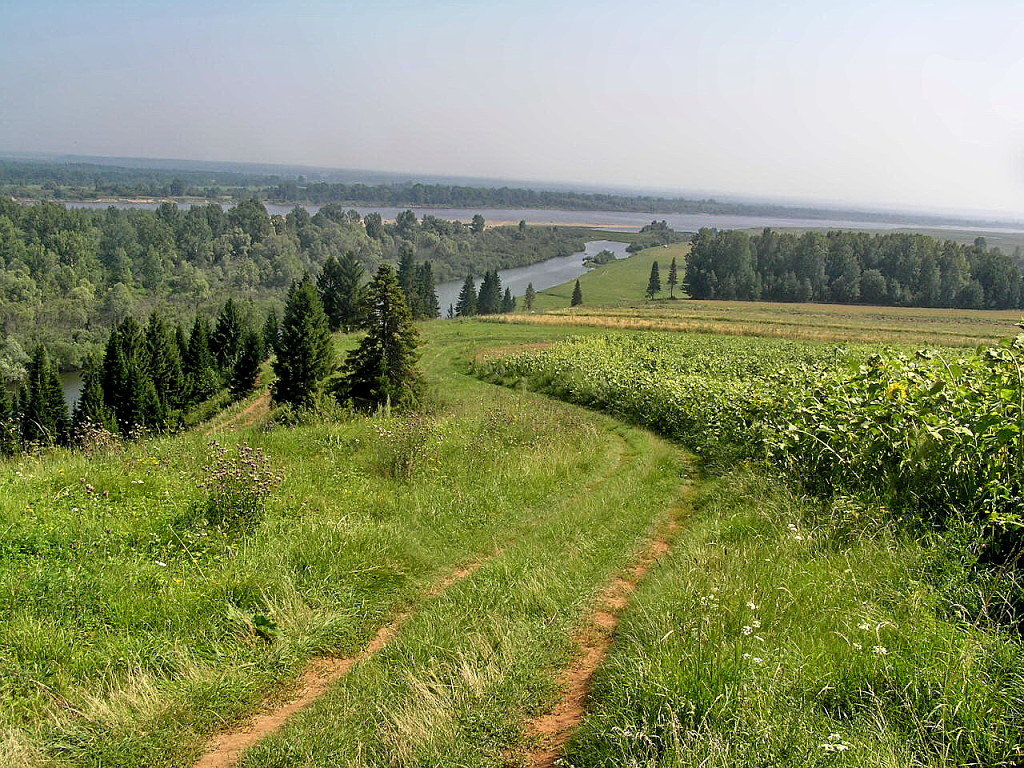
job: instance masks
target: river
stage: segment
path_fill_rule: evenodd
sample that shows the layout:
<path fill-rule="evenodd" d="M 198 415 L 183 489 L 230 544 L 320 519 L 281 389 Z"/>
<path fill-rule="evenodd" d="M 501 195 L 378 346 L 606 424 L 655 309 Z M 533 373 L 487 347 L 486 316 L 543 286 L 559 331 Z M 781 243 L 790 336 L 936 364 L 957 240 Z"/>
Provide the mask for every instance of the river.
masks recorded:
<path fill-rule="evenodd" d="M 604 240 L 586 242 L 584 251 L 561 257 L 556 257 L 531 265 L 499 271 L 502 289 L 509 288 L 514 296 L 522 297 L 531 282 L 537 292 L 572 280 L 585 273 L 584 258 L 595 255 L 603 250 L 612 251 L 618 259 L 630 256 L 626 251 L 627 243 Z M 464 279 L 440 284 L 436 287 L 442 316 L 446 318 L 448 307 L 456 303 L 464 281 Z M 477 287 L 479 287 L 481 276 L 477 276 Z"/>
<path fill-rule="evenodd" d="M 534 224 L 580 225 L 615 230 L 634 230 L 654 219 L 665 220 L 673 228 L 680 231 L 696 231 L 704 226 L 722 229 L 777 228 L 816 228 L 882 230 L 911 228 L 956 231 L 970 231 L 1013 234 L 1024 233 L 1024 228 L 1010 226 L 998 227 L 941 225 L 913 220 L 913 214 L 907 214 L 907 220 L 898 223 L 865 221 L 853 219 L 818 219 L 739 215 L 650 213 L 611 211 L 571 211 L 556 209 L 477 209 L 418 207 L 344 206 L 365 214 L 378 211 L 384 219 L 393 219 L 403 210 L 413 210 L 418 216 L 431 215 L 444 219 L 468 222 L 479 212 L 490 223 L 516 223 L 521 220 Z M 78 201 L 59 201 L 70 207 L 89 208 L 105 208 L 111 205 L 123 208 L 154 209 L 161 203 L 120 201 L 112 202 Z M 267 203 L 265 206 L 270 214 L 285 214 L 295 206 Z M 319 206 L 307 205 L 308 210 L 315 213 Z M 184 208 L 195 203 L 178 203 Z"/>

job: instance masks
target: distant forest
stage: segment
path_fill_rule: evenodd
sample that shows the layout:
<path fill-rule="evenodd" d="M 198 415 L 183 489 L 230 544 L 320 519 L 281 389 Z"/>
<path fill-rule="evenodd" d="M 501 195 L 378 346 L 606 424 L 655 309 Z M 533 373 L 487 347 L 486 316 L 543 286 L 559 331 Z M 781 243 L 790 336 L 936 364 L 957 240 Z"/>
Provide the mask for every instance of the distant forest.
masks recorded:
<path fill-rule="evenodd" d="M 970 246 L 922 235 L 897 233 L 875 234 L 847 231 L 809 232 L 799 235 L 778 233 L 768 229 L 753 237 L 742 231 L 701 230 L 694 239 L 687 261 L 685 287 L 691 298 L 850 303 L 901 306 L 1007 309 L 1024 307 L 1024 286 L 1019 261 L 997 249 L 989 249 L 982 237 Z"/>
<path fill-rule="evenodd" d="M 838 216 L 855 217 L 857 221 L 905 222 L 908 215 L 877 212 L 826 210 L 814 207 L 730 202 L 708 199 L 580 192 L 567 190 L 476 186 L 436 183 L 340 183 L 301 175 L 289 176 L 261 173 L 244 173 L 237 170 L 203 170 L 125 167 L 103 164 L 0 159 L 0 192 L 19 198 L 69 200 L 90 200 L 110 198 L 148 198 L 187 197 L 241 201 L 254 197 L 270 202 L 322 204 L 331 202 L 362 206 L 488 208 L 542 208 L 572 210 L 607 210 L 650 213 L 754 215 L 812 219 L 833 219 Z M 920 223 L 948 224 L 965 223 L 966 219 L 944 216 L 914 215 Z"/>
<path fill-rule="evenodd" d="M 229 297 L 234 297 L 242 314 L 262 314 L 272 308 L 279 309 L 289 285 L 308 274 L 316 276 L 331 256 L 339 260 L 349 252 L 371 274 L 381 262 L 430 261 L 437 282 L 523 265 L 583 250 L 585 232 L 574 228 L 513 226 L 487 227 L 479 215 L 471 225 L 403 212 L 390 224 L 374 213 L 364 217 L 337 204 L 325 205 L 315 216 L 299 206 L 285 216 L 269 215 L 261 201 L 248 200 L 227 211 L 218 204 L 198 205 L 186 210 L 168 202 L 154 210 L 108 208 L 104 210 L 70 209 L 51 201 L 28 205 L 0 196 L 0 378 L 17 378 L 27 362 L 26 351 L 44 342 L 56 364 L 65 369 L 79 367 L 88 353 L 98 353 L 111 327 L 129 315 L 139 317 L 159 307 L 172 321 L 185 321 L 197 312 L 211 317 Z"/>

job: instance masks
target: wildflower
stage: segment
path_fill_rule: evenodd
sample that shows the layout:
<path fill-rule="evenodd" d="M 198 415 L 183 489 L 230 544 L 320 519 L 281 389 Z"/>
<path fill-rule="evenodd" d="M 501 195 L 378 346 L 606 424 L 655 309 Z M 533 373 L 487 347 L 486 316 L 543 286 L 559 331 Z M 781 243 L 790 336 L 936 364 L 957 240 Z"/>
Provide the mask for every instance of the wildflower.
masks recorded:
<path fill-rule="evenodd" d="M 884 646 L 878 645 L 874 645 L 872 650 L 876 655 L 883 656 L 888 655 L 888 650 Z"/>
<path fill-rule="evenodd" d="M 870 631 L 871 629 L 871 625 L 866 622 L 862 622 L 862 623 L 858 625 L 858 629 L 862 630 L 863 631 Z"/>
<path fill-rule="evenodd" d="M 902 401 L 906 399 L 908 391 L 906 385 L 901 382 L 893 382 L 887 387 L 886 394 L 889 399 L 895 401 Z"/>
<path fill-rule="evenodd" d="M 746 625 L 742 627 L 741 631 L 743 635 L 748 636 L 753 633 L 753 629 L 750 625 Z"/>
<path fill-rule="evenodd" d="M 155 564 L 160 567 L 166 567 L 167 563 L 156 559 Z"/>
<path fill-rule="evenodd" d="M 753 610 L 757 610 L 758 606 L 752 601 L 748 601 L 746 605 L 747 605 L 748 609 Z"/>

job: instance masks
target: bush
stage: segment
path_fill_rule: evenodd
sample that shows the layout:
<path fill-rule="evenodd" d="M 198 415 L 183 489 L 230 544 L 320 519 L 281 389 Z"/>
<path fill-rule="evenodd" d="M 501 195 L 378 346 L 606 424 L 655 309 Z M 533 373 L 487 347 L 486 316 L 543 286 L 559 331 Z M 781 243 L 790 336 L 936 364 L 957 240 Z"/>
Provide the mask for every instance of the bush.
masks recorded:
<path fill-rule="evenodd" d="M 206 468 L 206 476 L 198 485 L 208 493 L 203 506 L 204 516 L 210 524 L 222 527 L 231 527 L 254 524 L 263 514 L 267 500 L 283 479 L 283 475 L 274 469 L 263 451 L 244 444 L 237 446 L 232 452 L 215 441 L 211 443 L 214 454 L 213 460 Z"/>

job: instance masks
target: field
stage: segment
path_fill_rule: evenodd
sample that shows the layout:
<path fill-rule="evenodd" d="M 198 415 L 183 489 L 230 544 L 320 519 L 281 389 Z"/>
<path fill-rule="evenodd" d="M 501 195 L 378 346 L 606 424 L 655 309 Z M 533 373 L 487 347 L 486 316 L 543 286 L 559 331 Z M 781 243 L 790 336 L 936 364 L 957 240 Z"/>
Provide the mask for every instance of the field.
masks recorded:
<path fill-rule="evenodd" d="M 990 358 L 947 349 L 932 361 L 890 354 L 867 366 L 878 347 L 804 341 L 717 334 L 653 334 L 603 327 L 437 320 L 423 325 L 422 367 L 429 383 L 425 404 L 414 413 L 358 416 L 336 409 L 278 424 L 262 393 L 182 435 L 25 456 L 0 465 L 0 690 L 0 764 L 17 768 L 240 765 L 249 768 L 352 766 L 627 766 L 1016 766 L 1024 756 L 1024 655 L 1013 619 L 1015 570 L 991 571 L 978 556 L 974 508 L 983 510 L 988 542 L 1011 543 L 1018 497 L 1017 386 L 1008 378 L 1020 352 L 1012 345 Z M 650 252 L 585 275 L 584 295 L 613 297 L 626 283 L 612 269 L 647 274 Z M 938 477 L 958 496 L 937 500 L 919 493 Z M 938 521 L 928 511 L 942 503 L 963 513 Z M 922 451 L 924 422 L 941 437 Z M 649 317 L 687 302 L 653 302 Z M 999 417 L 981 426 L 970 419 L 981 410 Z"/>
<path fill-rule="evenodd" d="M 765 302 L 669 300 L 666 282 L 669 261 L 676 256 L 681 274 L 688 245 L 683 244 L 645 250 L 627 259 L 592 270 L 580 278 L 585 305 L 569 309 L 573 283 L 567 283 L 538 293 L 534 314 L 524 312 L 499 319 L 506 322 L 580 326 L 613 329 L 672 331 L 772 337 L 817 341 L 914 345 L 974 346 L 1014 335 L 1022 318 L 1020 311 L 938 309 Z M 649 302 L 644 295 L 652 262 L 658 261 L 664 291 Z"/>

